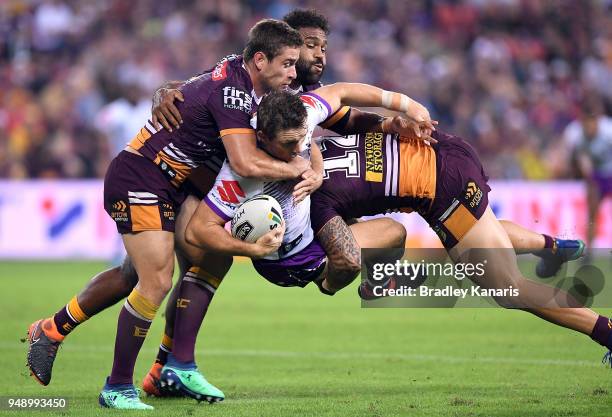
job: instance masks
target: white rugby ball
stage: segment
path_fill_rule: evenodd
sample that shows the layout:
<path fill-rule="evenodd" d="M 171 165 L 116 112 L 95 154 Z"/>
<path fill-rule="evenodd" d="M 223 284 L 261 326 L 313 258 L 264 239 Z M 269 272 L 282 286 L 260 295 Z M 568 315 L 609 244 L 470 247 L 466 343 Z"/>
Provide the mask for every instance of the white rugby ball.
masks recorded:
<path fill-rule="evenodd" d="M 271 230 L 280 226 L 283 220 L 282 208 L 276 199 L 268 195 L 262 194 L 251 198 L 242 203 L 238 208 L 230 224 L 232 236 L 241 240 L 252 243 Z"/>

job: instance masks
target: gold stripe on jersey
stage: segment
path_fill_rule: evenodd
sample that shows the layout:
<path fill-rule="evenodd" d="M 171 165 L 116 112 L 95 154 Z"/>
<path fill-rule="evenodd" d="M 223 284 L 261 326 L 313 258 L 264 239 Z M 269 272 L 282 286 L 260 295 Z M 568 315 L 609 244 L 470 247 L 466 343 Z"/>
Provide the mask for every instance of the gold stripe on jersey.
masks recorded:
<path fill-rule="evenodd" d="M 230 128 L 232 129 L 228 129 L 220 130 L 219 136 L 221 137 L 232 134 L 250 134 L 255 135 L 255 130 L 250 128 Z"/>
<path fill-rule="evenodd" d="M 152 136 L 150 132 L 144 127 L 143 127 L 135 137 L 129 142 L 129 146 L 135 150 L 138 150 L 143 147 L 145 142 Z"/>
<path fill-rule="evenodd" d="M 435 198 L 436 182 L 436 156 L 432 147 L 419 139 L 409 139 L 404 137 L 400 137 L 399 152 L 400 167 L 399 180 L 399 197 L 412 197 L 425 198 L 433 200 Z"/>
<path fill-rule="evenodd" d="M 348 111 L 350 110 L 350 106 L 343 106 L 338 110 L 330 117 L 320 125 L 322 127 L 326 129 L 332 126 L 345 116 Z"/>

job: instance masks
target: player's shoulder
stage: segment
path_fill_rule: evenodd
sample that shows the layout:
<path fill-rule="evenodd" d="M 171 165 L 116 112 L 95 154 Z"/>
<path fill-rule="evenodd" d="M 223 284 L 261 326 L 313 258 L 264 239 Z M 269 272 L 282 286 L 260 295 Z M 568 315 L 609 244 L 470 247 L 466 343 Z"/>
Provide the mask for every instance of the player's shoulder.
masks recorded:
<path fill-rule="evenodd" d="M 310 92 L 315 90 L 323 86 L 323 82 L 322 84 L 320 81 L 314 84 L 306 84 L 302 85 L 302 91 L 305 92 Z"/>
<path fill-rule="evenodd" d="M 213 82 L 216 89 L 220 89 L 229 85 L 237 87 L 247 87 L 251 84 L 249 75 L 244 66 L 242 56 L 238 55 L 228 55 L 220 60 L 211 71 L 211 82 Z"/>
<path fill-rule="evenodd" d="M 299 98 L 303 103 L 305 107 L 309 110 L 315 110 L 319 112 L 323 112 L 328 115 L 331 114 L 331 109 L 329 104 L 323 98 L 316 94 L 312 92 L 307 92 L 300 94 Z"/>

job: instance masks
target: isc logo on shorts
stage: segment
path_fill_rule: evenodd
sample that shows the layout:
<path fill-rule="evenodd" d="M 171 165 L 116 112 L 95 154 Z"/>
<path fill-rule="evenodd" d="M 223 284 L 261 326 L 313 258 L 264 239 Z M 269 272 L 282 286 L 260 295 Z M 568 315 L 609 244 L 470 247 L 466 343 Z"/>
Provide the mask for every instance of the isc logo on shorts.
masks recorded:
<path fill-rule="evenodd" d="M 252 107 L 252 99 L 251 95 L 244 91 L 231 86 L 227 86 L 223 88 L 223 104 L 225 108 L 239 110 L 250 114 Z"/>

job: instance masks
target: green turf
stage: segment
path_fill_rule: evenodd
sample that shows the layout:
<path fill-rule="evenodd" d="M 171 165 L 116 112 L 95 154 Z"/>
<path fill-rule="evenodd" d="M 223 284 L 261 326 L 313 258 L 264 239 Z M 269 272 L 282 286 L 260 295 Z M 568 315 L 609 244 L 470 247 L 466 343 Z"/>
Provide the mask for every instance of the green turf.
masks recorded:
<path fill-rule="evenodd" d="M 0 396 L 63 396 L 70 402 L 67 412 L 0 412 L 6 415 L 71 415 L 250 416 L 608 416 L 612 415 L 612 371 L 599 364 L 604 350 L 584 336 L 550 325 L 523 312 L 494 309 L 361 309 L 353 287 L 334 297 L 321 296 L 316 289 L 280 289 L 257 277 L 247 263 L 236 264 L 214 300 L 197 343 L 197 360 L 209 381 L 223 389 L 228 399 L 219 405 L 198 404 L 190 400 L 146 400 L 157 408 L 154 412 L 114 412 L 99 408 L 96 397 L 111 366 L 118 306 L 102 313 L 77 329 L 65 342 L 56 361 L 52 383 L 44 389 L 25 374 L 26 345 L 19 343 L 31 321 L 53 313 L 84 285 L 89 277 L 104 267 L 97 263 L 1 263 L 3 339 L 0 343 Z M 139 382 L 154 359 L 164 320 L 157 317 L 137 364 L 136 377 Z"/>

